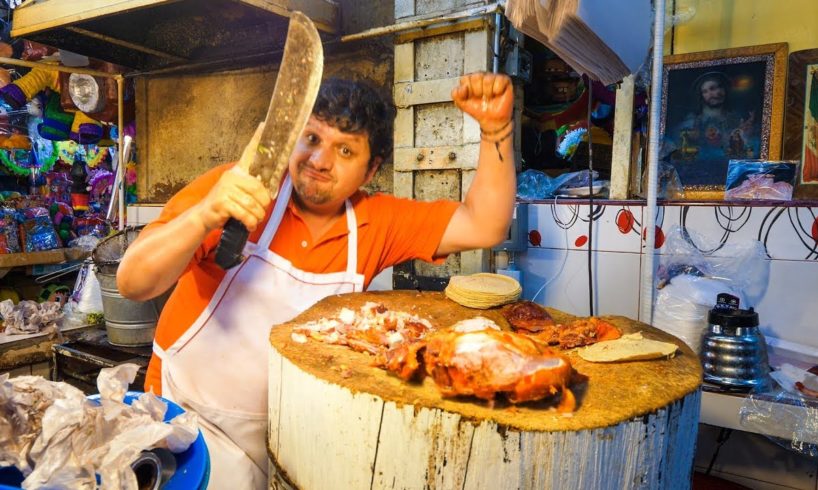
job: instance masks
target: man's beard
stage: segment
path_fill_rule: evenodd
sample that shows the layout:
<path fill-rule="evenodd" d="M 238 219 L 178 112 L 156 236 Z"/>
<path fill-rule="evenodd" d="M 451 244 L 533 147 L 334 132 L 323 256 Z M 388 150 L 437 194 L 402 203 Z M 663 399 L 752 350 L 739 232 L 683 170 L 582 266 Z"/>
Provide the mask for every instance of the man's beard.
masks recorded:
<path fill-rule="evenodd" d="M 293 184 L 299 197 L 304 201 L 317 205 L 322 205 L 328 203 L 332 198 L 332 185 L 335 181 L 322 182 L 318 182 L 303 175 L 304 174 L 300 174 L 293 180 Z"/>

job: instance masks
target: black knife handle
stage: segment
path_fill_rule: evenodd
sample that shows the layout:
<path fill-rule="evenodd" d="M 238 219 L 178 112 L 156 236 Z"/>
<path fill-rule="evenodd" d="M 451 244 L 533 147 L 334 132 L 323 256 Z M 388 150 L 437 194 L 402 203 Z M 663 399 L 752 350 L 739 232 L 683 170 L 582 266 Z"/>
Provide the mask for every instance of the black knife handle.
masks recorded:
<path fill-rule="evenodd" d="M 218 266 L 225 270 L 231 269 L 241 263 L 243 259 L 242 253 L 249 236 L 249 233 L 245 226 L 238 220 L 230 217 L 224 226 L 216 251 L 215 261 Z"/>

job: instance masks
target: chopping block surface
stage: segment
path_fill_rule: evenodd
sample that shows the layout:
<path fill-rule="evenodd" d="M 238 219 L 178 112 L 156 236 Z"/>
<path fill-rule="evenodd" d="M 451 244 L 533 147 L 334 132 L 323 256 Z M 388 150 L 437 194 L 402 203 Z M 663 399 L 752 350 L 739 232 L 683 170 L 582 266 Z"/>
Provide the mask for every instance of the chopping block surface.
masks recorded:
<path fill-rule="evenodd" d="M 429 376 L 421 383 L 408 383 L 371 364 L 373 359 L 370 355 L 353 351 L 347 347 L 326 344 L 310 339 L 304 344 L 293 341 L 291 335 L 294 326 L 324 317 L 335 317 L 342 307 L 356 310 L 368 301 L 378 302 L 393 310 L 406 311 L 427 319 L 437 328 L 447 327 L 461 320 L 478 316 L 488 317 L 506 330 L 510 327 L 498 309 L 480 310 L 463 307 L 437 292 L 390 291 L 335 295 L 322 300 L 291 321 L 272 328 L 270 335 L 271 346 L 299 369 L 327 382 L 344 387 L 354 393 L 368 393 L 401 406 L 412 405 L 417 410 L 423 407 L 448 411 L 476 421 L 491 420 L 505 427 L 522 431 L 572 431 L 608 427 L 633 418 L 653 413 L 697 390 L 701 384 L 702 372 L 698 358 L 682 341 L 649 325 L 621 316 L 601 317 L 619 327 L 623 334 L 639 332 L 646 338 L 675 343 L 680 347 L 675 357 L 669 359 L 612 363 L 590 363 L 580 358 L 575 349 L 564 352 L 576 370 L 589 378 L 586 383 L 573 387 L 578 403 L 576 412 L 561 415 L 554 410 L 555 402 L 549 399 L 515 406 L 500 401 L 492 408 L 484 401 L 474 398 L 443 398 Z M 575 317 L 553 309 L 548 310 L 557 323 L 566 323 Z"/>

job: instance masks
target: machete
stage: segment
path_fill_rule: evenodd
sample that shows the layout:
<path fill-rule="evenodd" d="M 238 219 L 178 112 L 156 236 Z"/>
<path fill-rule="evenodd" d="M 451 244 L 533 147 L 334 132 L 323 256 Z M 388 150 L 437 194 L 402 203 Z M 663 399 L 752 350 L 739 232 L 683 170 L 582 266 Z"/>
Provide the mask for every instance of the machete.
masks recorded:
<path fill-rule="evenodd" d="M 323 51 L 321 41 L 317 31 L 310 19 L 300 12 L 295 11 L 291 16 L 282 60 L 257 150 L 248 171 L 253 176 L 259 179 L 275 199 L 283 176 L 287 169 L 290 156 L 298 139 L 305 127 L 316 99 L 323 72 Z M 230 218 L 225 224 L 216 252 L 215 262 L 223 269 L 230 269 L 243 261 L 242 253 L 249 235 L 248 231 L 240 221 Z"/>

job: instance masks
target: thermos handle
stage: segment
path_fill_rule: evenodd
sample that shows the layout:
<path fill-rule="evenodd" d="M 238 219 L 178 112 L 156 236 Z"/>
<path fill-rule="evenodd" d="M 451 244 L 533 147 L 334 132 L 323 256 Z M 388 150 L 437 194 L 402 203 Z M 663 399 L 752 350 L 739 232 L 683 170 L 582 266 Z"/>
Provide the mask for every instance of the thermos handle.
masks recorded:
<path fill-rule="evenodd" d="M 249 233 L 245 226 L 238 220 L 230 217 L 224 226 L 219 243 L 216 250 L 215 262 L 220 267 L 225 270 L 231 269 L 242 262 L 243 258 L 242 253 L 249 236 Z"/>

